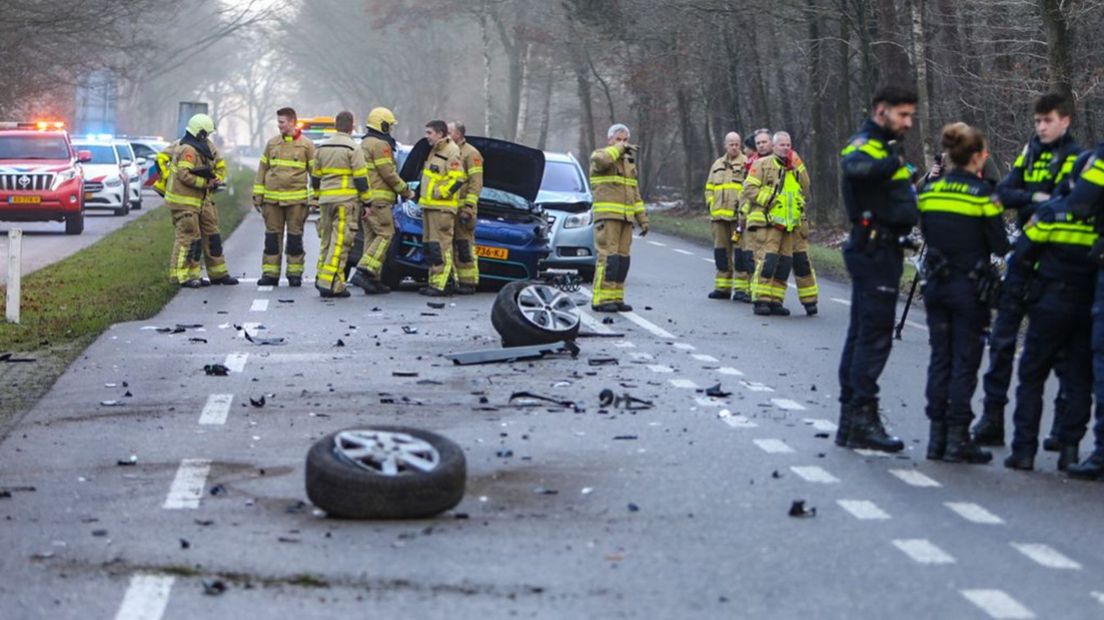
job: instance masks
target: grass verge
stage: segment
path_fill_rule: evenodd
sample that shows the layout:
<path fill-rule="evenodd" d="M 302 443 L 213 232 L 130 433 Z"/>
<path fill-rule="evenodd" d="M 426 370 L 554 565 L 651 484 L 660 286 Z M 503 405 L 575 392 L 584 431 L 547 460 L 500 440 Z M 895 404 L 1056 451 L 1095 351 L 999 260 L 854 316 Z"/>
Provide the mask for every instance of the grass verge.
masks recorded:
<path fill-rule="evenodd" d="M 113 323 L 145 319 L 155 315 L 179 290 L 168 281 L 168 260 L 173 240 L 172 216 L 166 206 L 160 206 L 113 232 L 94 244 L 22 279 L 21 324 L 0 322 L 0 352 L 18 352 L 20 357 L 36 359 L 34 363 L 0 363 L 0 429 L 16 413 L 29 408 L 50 388 L 72 360 Z M 232 191 L 216 195 L 222 235 L 227 238 L 246 215 L 253 175 L 251 171 L 239 171 L 231 179 Z M 0 287 L 0 296 L 6 295 L 6 287 Z"/>

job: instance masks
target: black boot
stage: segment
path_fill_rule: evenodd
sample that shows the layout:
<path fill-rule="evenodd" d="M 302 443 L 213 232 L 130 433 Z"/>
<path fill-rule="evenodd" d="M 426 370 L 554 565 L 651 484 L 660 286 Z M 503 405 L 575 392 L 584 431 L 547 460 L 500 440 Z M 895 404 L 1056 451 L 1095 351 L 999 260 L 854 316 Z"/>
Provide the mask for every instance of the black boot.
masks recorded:
<path fill-rule="evenodd" d="M 349 280 L 349 284 L 354 285 L 363 289 L 365 293 L 371 295 L 378 294 L 375 284 L 370 274 L 360 268 L 354 270 L 353 274 Z"/>
<path fill-rule="evenodd" d="M 298 276 L 288 275 L 287 278 L 289 287 L 302 287 L 302 276 Z"/>
<path fill-rule="evenodd" d="M 257 282 L 257 286 L 279 286 L 279 277 L 270 275 L 263 275 Z"/>
<path fill-rule="evenodd" d="M 1049 452 L 1061 452 L 1062 447 L 1061 441 L 1053 434 L 1044 439 L 1042 446 L 1043 450 Z"/>
<path fill-rule="evenodd" d="M 731 293 L 727 291 L 717 290 L 712 290 L 708 295 L 709 299 L 723 300 L 727 300 L 731 299 Z"/>
<path fill-rule="evenodd" d="M 749 292 L 742 291 L 738 291 L 733 294 L 733 301 L 744 303 L 753 303 Z"/>
<path fill-rule="evenodd" d="M 929 441 L 926 456 L 927 460 L 943 460 L 946 454 L 948 438 L 948 427 L 945 421 L 941 419 L 937 420 L 933 419 L 929 423 Z"/>
<path fill-rule="evenodd" d="M 899 438 L 889 435 L 883 425 L 879 414 L 877 401 L 872 401 L 853 409 L 851 429 L 848 436 L 847 447 L 851 448 L 868 449 L 886 452 L 897 452 L 903 450 L 904 444 Z"/>
<path fill-rule="evenodd" d="M 420 295 L 431 297 L 444 297 L 449 295 L 445 291 L 431 286 L 425 286 L 418 290 Z"/>
<path fill-rule="evenodd" d="M 774 302 L 769 305 L 770 315 L 777 316 L 790 316 L 790 311 L 786 308 L 785 308 L 781 302 Z"/>
<path fill-rule="evenodd" d="M 755 315 L 764 316 L 769 316 L 771 313 L 771 308 L 769 302 L 763 302 L 755 301 L 754 304 L 753 311 Z"/>
<path fill-rule="evenodd" d="M 196 289 L 201 288 L 202 285 L 200 279 L 190 279 L 180 283 L 180 286 L 183 288 Z"/>
<path fill-rule="evenodd" d="M 599 304 L 592 306 L 592 310 L 596 312 L 609 313 L 615 313 L 619 311 L 619 306 L 617 302 L 606 302 Z"/>
<path fill-rule="evenodd" d="M 1089 457 L 1079 464 L 1072 464 L 1068 466 L 1067 471 L 1070 477 L 1080 479 L 1097 480 L 1104 477 L 1104 450 L 1096 449 L 1091 453 Z"/>
<path fill-rule="evenodd" d="M 617 304 L 619 312 L 632 312 L 634 307 L 622 301 L 618 301 Z"/>
<path fill-rule="evenodd" d="M 1060 471 L 1068 471 L 1070 466 L 1076 465 L 1079 461 L 1079 449 L 1077 445 L 1068 446 L 1064 445 L 1060 447 L 1057 468 Z"/>
<path fill-rule="evenodd" d="M 1018 452 L 1014 451 L 1003 461 L 1006 468 L 1023 471 L 1032 471 L 1034 468 L 1034 453 Z"/>
<path fill-rule="evenodd" d="M 455 287 L 455 294 L 463 296 L 474 295 L 476 292 L 476 288 L 474 285 L 461 283 Z"/>
<path fill-rule="evenodd" d="M 1005 442 L 1004 439 L 1004 421 L 1003 408 L 992 408 L 986 410 L 979 421 L 973 428 L 973 440 L 976 445 L 983 446 L 1003 446 Z"/>
<path fill-rule="evenodd" d="M 849 403 L 841 403 L 839 421 L 836 435 L 834 440 L 836 445 L 842 447 L 846 447 L 848 436 L 850 432 L 852 416 L 852 409 Z"/>
<path fill-rule="evenodd" d="M 239 280 L 235 277 L 230 275 L 227 275 L 220 278 L 212 278 L 210 284 L 231 286 L 239 284 Z"/>
<path fill-rule="evenodd" d="M 818 307 L 816 303 L 808 303 L 804 305 L 805 310 L 807 316 L 816 316 L 818 313 Z"/>
<path fill-rule="evenodd" d="M 945 461 L 953 463 L 962 462 L 973 464 L 986 464 L 991 462 L 993 456 L 990 452 L 982 450 L 971 440 L 968 423 L 947 425 Z"/>

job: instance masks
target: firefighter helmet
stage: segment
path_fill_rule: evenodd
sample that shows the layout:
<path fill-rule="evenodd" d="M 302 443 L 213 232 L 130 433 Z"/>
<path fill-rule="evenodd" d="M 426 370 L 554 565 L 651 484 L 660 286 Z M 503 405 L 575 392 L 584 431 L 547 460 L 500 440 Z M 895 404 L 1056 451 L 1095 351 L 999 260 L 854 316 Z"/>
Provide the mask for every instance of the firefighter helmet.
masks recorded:
<path fill-rule="evenodd" d="M 189 120 L 186 127 L 186 132 L 195 137 L 200 138 L 200 132 L 206 132 L 207 136 L 216 132 L 213 119 L 207 114 L 200 113 L 192 116 Z"/>
<path fill-rule="evenodd" d="M 367 119 L 367 126 L 383 133 L 389 133 L 398 123 L 393 113 L 390 109 L 382 107 L 376 107 L 369 112 Z"/>

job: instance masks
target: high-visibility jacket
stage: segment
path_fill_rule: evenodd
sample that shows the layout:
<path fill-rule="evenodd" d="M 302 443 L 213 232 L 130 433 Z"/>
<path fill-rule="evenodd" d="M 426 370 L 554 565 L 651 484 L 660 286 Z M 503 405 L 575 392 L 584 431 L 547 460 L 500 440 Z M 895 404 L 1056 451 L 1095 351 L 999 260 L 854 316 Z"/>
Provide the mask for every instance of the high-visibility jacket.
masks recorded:
<path fill-rule="evenodd" d="M 787 163 L 774 156 L 767 156 L 755 161 L 744 183 L 744 197 L 748 204 L 747 227 L 752 228 L 770 225 L 792 231 L 801 224 L 805 216 L 805 201 L 811 184 L 805 167 L 799 158 L 793 157 Z"/>
<path fill-rule="evenodd" d="M 483 159 L 481 153 L 473 146 L 466 141 L 459 145 L 461 159 L 465 173 L 466 181 L 459 191 L 459 198 L 461 205 L 477 208 L 478 199 L 483 187 Z"/>
<path fill-rule="evenodd" d="M 710 211 L 711 219 L 715 221 L 732 221 L 738 218 L 740 206 L 742 201 L 743 184 L 746 174 L 746 156 L 741 153 L 735 158 L 731 158 L 726 155 L 719 158 L 712 164 L 705 188 L 705 199 Z"/>
<path fill-rule="evenodd" d="M 607 220 L 637 221 L 642 224 L 647 222 L 647 217 L 639 189 L 635 153 L 627 153 L 624 145 L 619 143 L 593 151 L 590 160 L 590 182 L 593 194 L 593 216 L 596 221 Z"/>
<path fill-rule="evenodd" d="M 368 191 L 360 195 L 361 202 L 382 201 L 393 203 L 398 195 L 407 190 L 407 185 L 400 177 L 397 170 L 392 143 L 371 129 L 361 142 L 361 150 L 367 166 Z"/>
<path fill-rule="evenodd" d="M 309 174 L 310 164 L 314 159 L 316 149 L 312 141 L 304 137 L 298 130 L 294 136 L 279 135 L 268 141 L 260 158 L 253 188 L 254 197 L 261 196 L 265 202 L 281 205 L 302 204 L 308 200 L 310 183 Z"/>
<path fill-rule="evenodd" d="M 207 198 L 212 181 L 203 176 L 195 175 L 194 170 L 204 168 L 209 169 L 220 182 L 225 182 L 227 178 L 226 164 L 214 144 L 206 139 L 207 154 L 202 153 L 194 146 L 182 140 L 174 143 L 163 151 L 170 157 L 168 168 L 169 176 L 165 185 L 165 201 L 172 206 L 190 207 L 200 209 Z"/>
<path fill-rule="evenodd" d="M 419 193 L 419 205 L 424 209 L 449 211 L 456 212 L 459 206 L 459 192 L 465 180 L 459 148 L 447 137 L 439 140 L 431 150 L 426 159 L 421 175 Z"/>
<path fill-rule="evenodd" d="M 319 204 L 333 204 L 355 199 L 368 188 L 367 176 L 368 170 L 361 150 L 348 133 L 336 132 L 330 139 L 316 149 L 315 159 L 311 167 L 312 185 L 316 187 L 319 198 Z"/>

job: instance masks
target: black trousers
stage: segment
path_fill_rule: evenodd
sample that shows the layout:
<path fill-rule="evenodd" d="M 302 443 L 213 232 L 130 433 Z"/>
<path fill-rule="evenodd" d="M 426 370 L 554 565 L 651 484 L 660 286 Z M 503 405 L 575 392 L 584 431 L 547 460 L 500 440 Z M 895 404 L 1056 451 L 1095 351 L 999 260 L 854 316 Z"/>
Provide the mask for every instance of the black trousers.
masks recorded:
<path fill-rule="evenodd" d="M 971 402 L 977 387 L 979 369 L 985 346 L 985 331 L 990 319 L 990 312 L 987 306 L 979 302 L 974 285 L 964 273 L 956 273 L 940 279 L 928 282 L 925 289 L 924 297 L 931 349 L 926 391 L 927 405 L 926 412 L 929 419 L 956 424 L 969 424 L 973 418 Z"/>
<path fill-rule="evenodd" d="M 903 267 L 903 253 L 899 247 L 880 247 L 869 251 L 859 250 L 849 244 L 844 251 L 845 263 L 852 281 L 850 321 L 840 362 L 838 374 L 841 387 L 840 401 L 857 407 L 877 401 L 879 388 L 877 382 L 887 362 L 892 345 L 899 285 Z"/>

